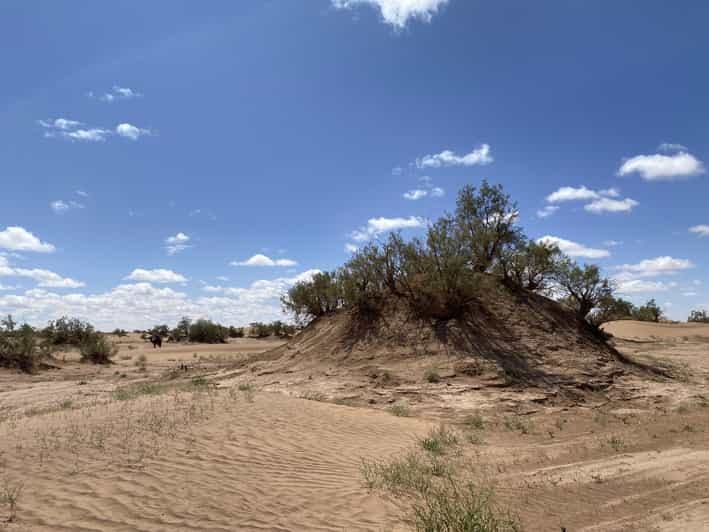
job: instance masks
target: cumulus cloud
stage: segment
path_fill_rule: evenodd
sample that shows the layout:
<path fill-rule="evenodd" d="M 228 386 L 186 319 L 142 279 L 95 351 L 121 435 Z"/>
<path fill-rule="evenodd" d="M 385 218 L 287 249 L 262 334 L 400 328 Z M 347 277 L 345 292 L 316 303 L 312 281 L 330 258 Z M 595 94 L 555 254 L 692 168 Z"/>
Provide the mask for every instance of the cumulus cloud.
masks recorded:
<path fill-rule="evenodd" d="M 57 200 L 50 203 L 50 206 L 53 211 L 58 214 L 62 214 L 70 210 L 75 209 L 82 209 L 86 207 L 82 204 L 71 200 L 67 202 L 63 200 Z"/>
<path fill-rule="evenodd" d="M 577 257 L 597 259 L 607 257 L 610 255 L 609 251 L 604 249 L 594 249 L 572 241 L 557 237 L 548 235 L 538 239 L 537 242 L 549 245 L 556 245 L 563 252 L 571 257 Z"/>
<path fill-rule="evenodd" d="M 297 262 L 290 259 L 274 259 L 262 254 L 256 254 L 246 260 L 240 261 L 233 261 L 229 264 L 233 266 L 262 267 L 272 267 L 276 266 L 285 267 L 291 267 L 297 265 Z"/>
<path fill-rule="evenodd" d="M 22 227 L 16 226 L 10 226 L 0 232 L 0 249 L 6 249 L 12 251 L 29 251 L 45 253 L 50 253 L 55 251 L 55 247 L 51 244 L 42 241 L 30 232 Z"/>
<path fill-rule="evenodd" d="M 589 200 L 598 199 L 600 196 L 599 192 L 589 189 L 586 186 L 576 187 L 565 186 L 560 188 L 546 197 L 546 201 L 552 203 L 581 200 Z"/>
<path fill-rule="evenodd" d="M 660 256 L 655 258 L 643 260 L 634 264 L 623 264 L 615 267 L 615 269 L 620 271 L 619 277 L 622 279 L 632 277 L 653 277 L 663 275 L 674 274 L 695 267 L 694 263 L 687 259 L 680 259 L 669 256 Z"/>
<path fill-rule="evenodd" d="M 639 174 L 644 180 L 651 181 L 673 180 L 703 174 L 705 170 L 702 162 L 692 155 L 685 151 L 681 151 L 670 155 L 661 154 L 643 155 L 638 155 L 630 158 L 624 161 L 618 171 L 618 176 L 623 176 L 635 173 Z"/>
<path fill-rule="evenodd" d="M 344 251 L 347 253 L 354 253 L 358 251 L 358 247 L 354 244 L 350 243 L 346 243 L 344 247 Z"/>
<path fill-rule="evenodd" d="M 545 218 L 550 216 L 554 214 L 559 208 L 558 206 L 552 205 L 547 205 L 541 209 L 537 210 L 536 215 L 537 213 L 537 217 L 541 218 Z"/>
<path fill-rule="evenodd" d="M 172 283 L 186 283 L 187 279 L 182 275 L 171 270 L 167 269 L 154 269 L 150 270 L 137 268 L 132 271 L 124 280 L 141 281 L 152 283 L 159 283 L 163 284 Z"/>
<path fill-rule="evenodd" d="M 598 214 L 605 212 L 629 212 L 640 203 L 632 199 L 628 198 L 621 200 L 617 200 L 609 198 L 600 198 L 584 206 L 586 211 Z"/>
<path fill-rule="evenodd" d="M 406 218 L 401 217 L 391 218 L 381 217 L 369 219 L 366 226 L 360 228 L 352 232 L 350 237 L 357 242 L 362 242 L 370 239 L 384 233 L 401 229 L 416 228 L 424 227 L 427 223 L 424 218 L 413 216 Z"/>
<path fill-rule="evenodd" d="M 416 165 L 419 168 L 435 168 L 453 166 L 465 166 L 486 165 L 492 163 L 494 160 L 490 153 L 490 147 L 487 143 L 482 145 L 468 153 L 463 155 L 458 155 L 450 150 L 445 150 L 437 154 L 431 155 L 426 155 L 416 159 Z"/>
<path fill-rule="evenodd" d="M 142 136 L 151 134 L 151 131 L 148 129 L 140 128 L 131 124 L 127 123 L 122 123 L 117 125 L 115 129 L 116 132 L 119 136 L 133 140 L 136 140 Z"/>
<path fill-rule="evenodd" d="M 403 194 L 404 199 L 415 201 L 427 197 L 442 197 L 445 193 L 443 189 L 439 187 L 433 187 L 426 189 L 414 189 L 410 190 Z"/>
<path fill-rule="evenodd" d="M 190 237 L 182 232 L 178 232 L 176 235 L 166 238 L 165 243 L 165 249 L 168 255 L 174 255 L 181 252 L 190 247 L 188 243 L 190 241 Z"/>
<path fill-rule="evenodd" d="M 689 231 L 696 234 L 701 237 L 704 237 L 709 236 L 709 225 L 705 224 L 700 224 L 689 228 Z"/>
<path fill-rule="evenodd" d="M 677 286 L 676 283 L 667 283 L 656 281 L 648 281 L 636 279 L 631 280 L 619 281 L 616 288 L 620 294 L 629 294 L 661 292 L 667 291 Z"/>
<path fill-rule="evenodd" d="M 338 9 L 352 9 L 360 5 L 368 5 L 379 9 L 382 18 L 384 22 L 398 29 L 403 29 L 407 24 L 410 19 L 417 19 L 424 22 L 430 22 L 432 18 L 443 6 L 447 4 L 448 0 L 331 0 L 334 7 Z"/>
<path fill-rule="evenodd" d="M 35 280 L 40 287 L 63 288 L 79 288 L 85 286 L 85 283 L 69 278 L 65 278 L 54 272 L 43 269 L 32 269 L 14 268 L 14 275 L 29 278 Z"/>

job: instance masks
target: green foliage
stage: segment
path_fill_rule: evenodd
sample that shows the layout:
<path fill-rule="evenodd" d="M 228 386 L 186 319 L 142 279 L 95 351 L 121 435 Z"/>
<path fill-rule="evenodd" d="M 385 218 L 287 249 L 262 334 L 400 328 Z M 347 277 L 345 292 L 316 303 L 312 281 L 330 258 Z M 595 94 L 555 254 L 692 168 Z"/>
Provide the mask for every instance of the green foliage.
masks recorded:
<path fill-rule="evenodd" d="M 580 266 L 570 259 L 565 259 L 559 263 L 555 279 L 566 297 L 565 302 L 575 310 L 580 318 L 585 319 L 594 308 L 598 306 L 600 302 L 612 297 L 613 286 L 610 280 L 601 277 L 598 266 L 592 265 Z"/>
<path fill-rule="evenodd" d="M 228 329 L 225 327 L 206 319 L 200 319 L 195 322 L 190 324 L 188 336 L 189 341 L 203 343 L 225 343 L 228 336 Z"/>
<path fill-rule="evenodd" d="M 688 322 L 705 323 L 709 323 L 709 315 L 706 310 L 692 310 L 688 318 Z"/>
<path fill-rule="evenodd" d="M 310 281 L 301 281 L 295 284 L 281 299 L 285 311 L 290 312 L 294 315 L 297 321 L 308 321 L 314 318 L 333 312 L 340 307 L 340 292 L 335 273 L 322 272 L 314 275 Z"/>
<path fill-rule="evenodd" d="M 118 352 L 118 348 L 108 340 L 106 336 L 100 333 L 95 333 L 85 339 L 80 346 L 81 362 L 90 362 L 96 364 L 107 364 L 111 363 L 111 358 Z"/>
<path fill-rule="evenodd" d="M 18 328 L 16 323 L 9 314 L 6 319 L 3 319 L 0 323 L 0 367 L 10 367 L 19 369 L 26 372 L 32 372 L 36 370 L 39 359 L 43 356 L 50 354 L 49 347 L 41 342 L 40 336 L 35 329 L 26 324 Z"/>
<path fill-rule="evenodd" d="M 500 268 L 504 277 L 521 287 L 531 291 L 548 291 L 558 271 L 563 255 L 557 246 L 530 241 L 521 243 L 515 248 L 509 248 L 502 255 L 500 259 Z"/>
<path fill-rule="evenodd" d="M 664 317 L 662 309 L 656 303 L 655 299 L 650 299 L 646 304 L 641 306 L 634 310 L 632 317 L 636 320 L 643 321 L 659 322 Z"/>
<path fill-rule="evenodd" d="M 123 329 L 117 328 L 111 333 L 114 335 L 119 337 L 123 337 L 127 335 L 128 333 Z"/>
<path fill-rule="evenodd" d="M 230 326 L 228 329 L 228 336 L 231 338 L 243 338 L 244 336 L 244 331 L 243 327 L 238 327 Z"/>
<path fill-rule="evenodd" d="M 608 294 L 599 300 L 597 309 L 588 316 L 589 321 L 595 325 L 599 325 L 611 321 L 634 318 L 637 309 L 632 303 L 621 298 Z"/>
<path fill-rule="evenodd" d="M 53 321 L 50 321 L 47 327 L 42 331 L 42 335 L 46 340 L 48 344 L 55 345 L 70 345 L 79 346 L 83 343 L 97 334 L 92 325 L 77 318 L 69 318 L 65 316 Z"/>
<path fill-rule="evenodd" d="M 168 325 L 164 324 L 160 325 L 155 326 L 147 332 L 150 335 L 156 335 L 164 338 L 170 336 L 170 329 Z"/>

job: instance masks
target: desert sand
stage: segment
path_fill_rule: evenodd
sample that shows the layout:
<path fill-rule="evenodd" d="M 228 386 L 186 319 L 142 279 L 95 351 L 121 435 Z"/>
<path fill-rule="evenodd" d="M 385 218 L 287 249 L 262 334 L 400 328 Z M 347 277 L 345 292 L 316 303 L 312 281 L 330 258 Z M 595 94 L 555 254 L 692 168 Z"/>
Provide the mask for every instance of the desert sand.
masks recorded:
<path fill-rule="evenodd" d="M 0 490 L 17 494 L 16 508 L 0 504 L 1 526 L 15 530 L 409 530 L 406 502 L 368 489 L 361 474 L 362 459 L 386 459 L 416 447 L 420 438 L 443 423 L 460 435 L 462 453 L 474 464 L 482 482 L 494 487 L 498 501 L 518 516 L 524 530 L 615 531 L 646 530 L 679 531 L 709 530 L 709 327 L 620 322 L 606 325 L 618 350 L 634 360 L 655 361 L 674 372 L 673 377 L 626 372 L 607 389 L 573 396 L 460 375 L 459 361 L 441 356 L 404 364 L 398 361 L 370 379 L 324 360 L 319 368 L 311 361 L 302 368 L 273 365 L 257 354 L 282 346 L 282 341 L 239 339 L 223 345 L 166 344 L 160 351 L 133 334 L 117 340 L 120 348 L 114 365 L 103 367 L 79 364 L 73 351 L 59 357 L 57 368 L 32 375 L 0 370 Z M 441 379 L 430 383 L 422 374 L 434 366 Z M 481 420 L 474 428 L 465 420 L 472 414 Z M 393 410 L 391 405 L 405 405 L 405 412 Z"/>

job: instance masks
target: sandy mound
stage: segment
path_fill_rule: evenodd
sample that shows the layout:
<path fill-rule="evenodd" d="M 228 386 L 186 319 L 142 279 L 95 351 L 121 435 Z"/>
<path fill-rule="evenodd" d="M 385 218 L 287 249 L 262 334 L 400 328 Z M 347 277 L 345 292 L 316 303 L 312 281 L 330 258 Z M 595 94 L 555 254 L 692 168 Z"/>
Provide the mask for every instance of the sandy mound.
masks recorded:
<path fill-rule="evenodd" d="M 650 340 L 670 338 L 684 338 L 709 339 L 709 324 L 693 323 L 679 323 L 675 324 L 663 323 L 645 322 L 630 320 L 622 320 L 608 323 L 603 326 L 604 330 L 619 338 L 639 340 Z"/>
<path fill-rule="evenodd" d="M 549 390 L 598 390 L 607 388 L 624 369 L 615 352 L 594 330 L 567 309 L 547 298 L 524 291 L 513 291 L 496 282 L 483 298 L 472 306 L 463 319 L 441 322 L 413 319 L 402 303 L 394 301 L 376 318 L 363 319 L 350 310 L 317 319 L 287 344 L 248 361 L 258 365 L 254 372 L 261 375 L 286 374 L 293 376 L 306 373 L 309 380 L 318 381 L 339 376 L 343 381 L 357 375 L 380 379 L 386 370 L 391 370 L 399 382 L 420 381 L 427 367 L 445 368 L 440 375 L 451 384 L 450 379 L 484 378 L 487 384 L 502 385 L 518 384 Z"/>

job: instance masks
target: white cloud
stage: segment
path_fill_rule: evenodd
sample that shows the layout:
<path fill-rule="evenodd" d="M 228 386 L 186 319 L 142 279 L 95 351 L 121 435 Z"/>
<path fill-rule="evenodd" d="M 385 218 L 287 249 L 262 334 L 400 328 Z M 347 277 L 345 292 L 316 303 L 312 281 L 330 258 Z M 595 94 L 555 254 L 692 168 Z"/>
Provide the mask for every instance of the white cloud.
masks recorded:
<path fill-rule="evenodd" d="M 668 256 L 660 256 L 655 258 L 643 260 L 635 264 L 623 264 L 614 268 L 620 271 L 619 278 L 626 279 L 631 276 L 638 277 L 652 277 L 670 274 L 675 274 L 681 271 L 689 269 L 695 266 L 689 259 L 679 259 Z"/>
<path fill-rule="evenodd" d="M 89 194 L 86 192 L 82 190 L 76 190 L 76 194 L 83 197 L 89 197 Z"/>
<path fill-rule="evenodd" d="M 165 248 L 168 255 L 174 255 L 191 247 L 188 243 L 190 240 L 189 236 L 179 231 L 176 235 L 166 238 L 165 243 L 166 244 Z"/>
<path fill-rule="evenodd" d="M 142 136 L 151 134 L 150 130 L 137 127 L 128 123 L 122 123 L 116 126 L 115 130 L 118 135 L 122 137 L 128 138 L 132 140 L 136 140 Z"/>
<path fill-rule="evenodd" d="M 607 247 L 613 247 L 622 245 L 624 243 L 621 241 L 611 240 L 607 240 L 603 242 L 603 245 Z"/>
<path fill-rule="evenodd" d="M 425 227 L 427 221 L 422 217 L 411 216 L 407 218 L 400 217 L 394 218 L 377 217 L 369 219 L 367 225 L 356 230 L 351 233 L 351 238 L 357 242 L 365 241 L 380 234 L 401 229 Z"/>
<path fill-rule="evenodd" d="M 0 291 L 9 291 L 16 290 L 22 287 L 19 286 L 16 286 L 6 285 L 0 284 Z"/>
<path fill-rule="evenodd" d="M 559 208 L 558 206 L 552 205 L 547 205 L 541 209 L 537 210 L 536 215 L 537 213 L 537 217 L 541 218 L 545 218 L 550 216 L 554 214 Z"/>
<path fill-rule="evenodd" d="M 670 155 L 659 154 L 647 155 L 641 155 L 635 156 L 624 161 L 618 171 L 618 175 L 622 176 L 634 173 L 638 173 L 644 180 L 651 181 L 670 180 L 702 174 L 705 170 L 702 162 L 689 153 L 683 151 Z"/>
<path fill-rule="evenodd" d="M 148 270 L 138 268 L 140 269 L 134 269 L 132 273 L 125 278 L 126 280 L 143 281 L 150 283 L 184 283 L 188 280 L 184 276 L 169 269 L 158 269 Z"/>
<path fill-rule="evenodd" d="M 359 5 L 369 5 L 379 9 L 384 22 L 398 29 L 403 29 L 407 24 L 410 19 L 417 19 L 426 22 L 430 22 L 432 18 L 438 11 L 442 7 L 447 4 L 448 0 L 331 0 L 334 7 L 340 9 L 351 9 Z"/>
<path fill-rule="evenodd" d="M 347 253 L 353 253 L 357 252 L 359 248 L 354 244 L 350 243 L 346 243 L 344 247 L 344 251 Z"/>
<path fill-rule="evenodd" d="M 66 131 L 61 133 L 62 137 L 72 140 L 91 142 L 104 142 L 111 133 L 109 130 L 98 128 L 92 128 L 90 129 L 79 129 L 71 131 Z"/>
<path fill-rule="evenodd" d="M 597 199 L 601 196 L 599 193 L 584 186 L 578 187 L 578 188 L 567 186 L 565 186 L 560 188 L 546 197 L 546 201 L 552 203 L 581 200 Z"/>
<path fill-rule="evenodd" d="M 437 154 L 431 155 L 426 155 L 416 160 L 416 166 L 419 168 L 435 168 L 451 166 L 465 166 L 484 165 L 492 163 L 494 159 L 490 154 L 490 147 L 487 143 L 482 145 L 468 153 L 463 155 L 458 155 L 450 150 L 445 150 Z"/>
<path fill-rule="evenodd" d="M 142 97 L 142 94 L 130 88 L 123 87 L 117 86 L 113 86 L 111 91 L 104 94 L 99 97 L 99 100 L 107 103 L 111 103 L 117 100 L 127 100 Z M 93 93 L 89 92 L 89 96 L 92 97 Z"/>
<path fill-rule="evenodd" d="M 690 228 L 689 231 L 696 234 L 701 237 L 709 236 L 709 225 L 705 224 L 699 224 L 701 225 L 697 225 Z"/>
<path fill-rule="evenodd" d="M 687 291 L 689 292 L 684 292 L 681 294 L 685 297 L 693 297 L 698 295 L 698 293 L 693 291 Z"/>
<path fill-rule="evenodd" d="M 246 260 L 242 261 L 234 261 L 230 263 L 233 266 L 263 267 L 272 267 L 276 266 L 285 267 L 291 267 L 297 265 L 297 262 L 289 259 L 274 259 L 262 254 L 256 254 Z"/>
<path fill-rule="evenodd" d="M 82 204 L 71 200 L 67 202 L 61 200 L 57 200 L 50 203 L 50 206 L 53 211 L 58 214 L 62 214 L 72 209 L 82 209 L 86 207 Z"/>
<path fill-rule="evenodd" d="M 21 227 L 15 226 L 11 226 L 0 232 L 0 249 L 5 249 L 13 251 L 30 251 L 46 253 L 50 253 L 55 251 L 55 247 L 51 244 L 43 242 L 30 232 Z"/>
<path fill-rule="evenodd" d="M 229 280 L 229 277 L 225 276 L 217 276 L 216 279 L 220 281 L 224 281 L 225 282 Z"/>
<path fill-rule="evenodd" d="M 547 235 L 537 240 L 537 242 L 558 246 L 561 251 L 572 257 L 592 258 L 593 259 L 608 257 L 610 254 L 608 250 L 590 248 L 578 243 L 557 237 Z"/>
<path fill-rule="evenodd" d="M 13 273 L 17 276 L 29 278 L 37 281 L 39 287 L 66 288 L 79 288 L 85 286 L 85 283 L 69 278 L 65 278 L 51 271 L 43 269 L 31 269 L 15 268 Z"/>
<path fill-rule="evenodd" d="M 633 280 L 620 281 L 617 286 L 617 292 L 624 294 L 631 294 L 651 292 L 665 292 L 677 286 L 676 283 L 668 283 L 648 281 L 635 279 Z"/>
<path fill-rule="evenodd" d="M 427 197 L 430 191 L 423 189 L 412 189 L 403 194 L 403 197 L 408 200 L 413 200 L 413 201 Z"/>
<path fill-rule="evenodd" d="M 618 200 L 607 198 L 600 198 L 584 206 L 584 210 L 597 214 L 605 212 L 629 212 L 640 203 L 630 198 L 626 198 L 622 200 Z"/>

